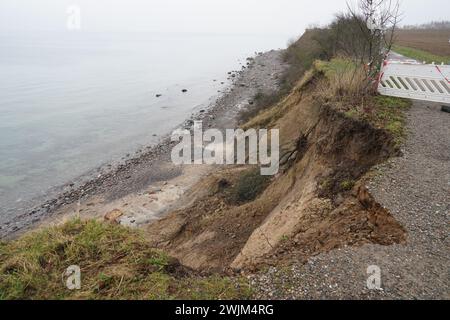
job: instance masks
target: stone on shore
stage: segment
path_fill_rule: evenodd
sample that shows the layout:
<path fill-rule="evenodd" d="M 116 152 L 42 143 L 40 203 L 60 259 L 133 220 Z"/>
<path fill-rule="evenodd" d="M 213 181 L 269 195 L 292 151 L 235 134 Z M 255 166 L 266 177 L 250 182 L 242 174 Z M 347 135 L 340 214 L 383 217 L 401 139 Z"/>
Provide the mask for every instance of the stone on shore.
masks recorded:
<path fill-rule="evenodd" d="M 104 220 L 108 222 L 115 223 L 119 223 L 118 219 L 122 216 L 123 216 L 123 212 L 118 209 L 115 209 L 109 212 L 104 216 Z"/>

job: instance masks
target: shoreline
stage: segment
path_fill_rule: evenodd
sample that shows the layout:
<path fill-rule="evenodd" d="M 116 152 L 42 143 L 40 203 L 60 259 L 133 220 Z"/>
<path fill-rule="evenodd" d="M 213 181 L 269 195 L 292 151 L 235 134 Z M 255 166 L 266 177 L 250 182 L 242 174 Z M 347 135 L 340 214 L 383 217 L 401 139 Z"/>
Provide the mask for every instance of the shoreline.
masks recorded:
<path fill-rule="evenodd" d="M 22 214 L 16 216 L 0 226 L 0 238 L 13 238 L 35 227 L 58 221 L 74 214 L 88 216 L 103 216 L 109 208 L 117 206 L 117 202 L 124 199 L 145 206 L 139 198 L 149 187 L 159 191 L 170 181 L 174 181 L 167 192 L 158 192 L 161 199 L 158 210 L 152 210 L 153 214 L 146 214 L 153 219 L 168 210 L 192 186 L 196 179 L 208 171 L 207 165 L 201 168 L 183 168 L 174 166 L 170 162 L 170 153 L 172 145 L 169 133 L 160 138 L 157 144 L 140 148 L 126 160 L 115 163 L 106 163 L 82 175 L 78 178 L 64 185 L 52 189 L 52 194 L 57 196 L 49 196 L 43 199 L 43 203 Z M 247 65 L 243 65 L 242 70 L 230 71 L 228 75 L 229 85 L 225 90 L 219 91 L 217 96 L 210 97 L 211 102 L 206 108 L 199 110 L 194 109 L 190 117 L 177 127 L 191 129 L 194 120 L 202 120 L 205 127 L 212 127 L 220 129 L 235 128 L 240 111 L 250 106 L 256 93 L 261 91 L 268 93 L 276 91 L 278 87 L 278 79 L 287 67 L 281 57 L 283 50 L 271 50 L 247 59 Z M 123 224 L 130 225 L 136 225 L 136 219 L 129 217 Z M 150 219 L 141 219 L 143 221 L 137 225 L 148 223 Z M 124 202 L 125 207 L 130 204 Z M 98 211 L 96 215 L 92 211 Z"/>

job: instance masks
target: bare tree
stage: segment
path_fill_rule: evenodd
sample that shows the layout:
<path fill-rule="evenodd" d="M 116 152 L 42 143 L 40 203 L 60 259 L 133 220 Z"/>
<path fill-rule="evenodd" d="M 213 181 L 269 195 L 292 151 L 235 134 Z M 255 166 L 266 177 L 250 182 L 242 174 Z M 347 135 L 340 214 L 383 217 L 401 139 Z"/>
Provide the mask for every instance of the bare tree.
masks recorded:
<path fill-rule="evenodd" d="M 328 58 L 339 57 L 344 57 L 344 61 L 350 59 L 350 63 L 345 66 L 344 79 L 335 78 L 338 87 L 353 88 L 359 89 L 354 91 L 362 97 L 373 90 L 382 63 L 394 43 L 396 30 L 401 16 L 399 12 L 400 4 L 399 0 L 358 0 L 353 8 L 348 2 L 348 12 L 337 14 L 331 25 L 316 34 L 315 40 Z"/>
<path fill-rule="evenodd" d="M 358 23 L 361 34 L 364 40 L 364 50 L 359 53 L 360 61 L 366 63 L 369 69 L 369 73 L 371 73 L 379 68 L 385 56 L 391 49 L 395 39 L 395 32 L 401 17 L 399 0 L 358 0 L 356 8 L 351 6 L 348 2 L 347 6 L 349 10 L 350 16 L 354 18 Z"/>

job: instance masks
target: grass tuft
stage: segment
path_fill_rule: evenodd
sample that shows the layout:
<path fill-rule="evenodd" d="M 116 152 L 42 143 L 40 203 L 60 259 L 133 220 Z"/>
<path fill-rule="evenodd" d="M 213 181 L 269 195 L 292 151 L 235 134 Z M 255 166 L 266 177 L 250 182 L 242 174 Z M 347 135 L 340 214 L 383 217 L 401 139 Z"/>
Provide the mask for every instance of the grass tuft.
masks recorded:
<path fill-rule="evenodd" d="M 355 183 L 353 180 L 345 180 L 340 183 L 340 187 L 342 191 L 349 191 L 354 187 Z"/>
<path fill-rule="evenodd" d="M 15 241 L 0 244 L 0 299 L 177 299 L 233 299 L 248 298 L 251 292 L 246 282 L 241 279 L 232 279 L 220 276 L 208 277 L 201 277 L 182 267 L 179 263 L 162 252 L 149 247 L 140 232 L 115 225 L 92 221 L 72 220 L 61 226 L 48 228 L 27 235 Z M 81 290 L 68 290 L 63 280 L 63 274 L 70 265 L 78 265 L 81 270 Z"/>
<path fill-rule="evenodd" d="M 318 71 L 324 74 L 326 81 L 322 83 L 320 92 L 324 100 L 332 100 L 339 99 L 345 101 L 351 100 L 352 101 L 360 99 L 368 93 L 367 77 L 363 68 L 357 65 L 351 59 L 338 57 L 339 58 L 334 58 L 329 61 L 316 61 L 314 65 Z"/>

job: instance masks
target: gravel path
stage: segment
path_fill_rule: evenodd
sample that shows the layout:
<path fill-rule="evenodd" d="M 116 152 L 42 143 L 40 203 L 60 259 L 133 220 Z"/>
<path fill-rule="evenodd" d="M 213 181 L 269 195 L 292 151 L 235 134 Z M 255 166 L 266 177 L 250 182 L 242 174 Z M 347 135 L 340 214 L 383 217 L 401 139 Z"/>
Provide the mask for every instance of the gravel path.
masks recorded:
<path fill-rule="evenodd" d="M 369 188 L 377 201 L 389 209 L 394 216 L 406 229 L 408 233 L 407 243 L 403 245 L 382 246 L 378 245 L 368 245 L 358 248 L 344 248 L 311 258 L 305 265 L 295 264 L 287 270 L 269 269 L 266 273 L 250 277 L 257 288 L 257 297 L 267 299 L 450 299 L 449 219 L 450 215 L 450 114 L 440 111 L 440 106 L 431 103 L 415 102 L 408 113 L 409 137 L 404 146 L 404 157 L 396 158 L 378 167 L 381 173 L 369 183 Z M 377 265 L 381 271 L 381 290 L 367 290 L 367 268 L 371 265 Z"/>

